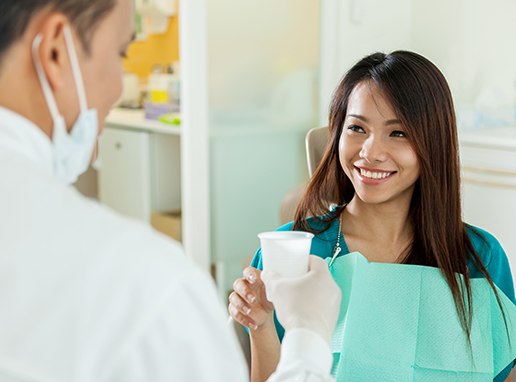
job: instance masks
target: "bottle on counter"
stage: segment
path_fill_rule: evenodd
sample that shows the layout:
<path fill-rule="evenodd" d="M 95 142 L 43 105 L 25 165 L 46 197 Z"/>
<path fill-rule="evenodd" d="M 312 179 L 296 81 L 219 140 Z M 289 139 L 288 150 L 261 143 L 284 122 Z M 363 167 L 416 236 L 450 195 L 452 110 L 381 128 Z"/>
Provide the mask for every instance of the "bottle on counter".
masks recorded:
<path fill-rule="evenodd" d="M 179 113 L 180 92 L 179 65 L 176 63 L 170 66 L 154 65 L 152 72 L 148 80 L 147 90 L 148 94 L 147 101 L 144 106 L 146 119 L 158 120 L 165 115 L 175 114 Z M 176 117 L 171 119 L 175 121 Z"/>

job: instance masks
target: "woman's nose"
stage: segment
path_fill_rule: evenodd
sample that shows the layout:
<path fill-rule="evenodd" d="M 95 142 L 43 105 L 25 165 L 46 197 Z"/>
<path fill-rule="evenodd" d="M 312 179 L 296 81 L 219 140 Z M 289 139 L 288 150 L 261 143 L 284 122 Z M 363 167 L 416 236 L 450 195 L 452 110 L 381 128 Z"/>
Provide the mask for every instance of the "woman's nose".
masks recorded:
<path fill-rule="evenodd" d="M 386 160 L 387 153 L 386 152 L 386 147 L 384 143 L 380 138 L 370 135 L 364 142 L 360 151 L 359 156 L 366 161 L 371 163 L 378 162 L 382 162 Z"/>

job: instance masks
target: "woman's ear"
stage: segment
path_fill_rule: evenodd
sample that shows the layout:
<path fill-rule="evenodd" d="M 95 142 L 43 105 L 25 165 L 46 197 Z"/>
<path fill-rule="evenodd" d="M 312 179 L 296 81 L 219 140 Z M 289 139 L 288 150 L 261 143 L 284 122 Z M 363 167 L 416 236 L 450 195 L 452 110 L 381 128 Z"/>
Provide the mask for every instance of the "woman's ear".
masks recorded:
<path fill-rule="evenodd" d="M 47 16 L 40 29 L 40 33 L 42 38 L 41 44 L 36 54 L 39 54 L 41 64 L 49 82 L 50 86 L 54 92 L 62 89 L 68 83 L 68 79 L 73 78 L 70 66 L 70 62 L 64 36 L 64 28 L 68 23 L 67 17 L 59 13 L 54 13 Z"/>

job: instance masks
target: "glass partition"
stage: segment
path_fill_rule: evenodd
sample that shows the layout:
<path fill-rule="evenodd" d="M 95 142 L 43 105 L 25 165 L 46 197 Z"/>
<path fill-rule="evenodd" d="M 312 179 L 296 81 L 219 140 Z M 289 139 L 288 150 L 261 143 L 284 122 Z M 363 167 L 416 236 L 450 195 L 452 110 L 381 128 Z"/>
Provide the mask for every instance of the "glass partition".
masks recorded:
<path fill-rule="evenodd" d="M 304 150 L 304 136 L 309 129 L 316 126 L 318 116 L 319 26 L 319 0 L 252 0 L 248 1 L 219 0 L 208 2 L 207 22 L 208 52 L 210 168 L 212 257 L 217 267 L 219 285 L 228 290 L 258 246 L 257 232 L 277 229 L 281 202 L 287 193 L 307 180 L 306 162 Z"/>

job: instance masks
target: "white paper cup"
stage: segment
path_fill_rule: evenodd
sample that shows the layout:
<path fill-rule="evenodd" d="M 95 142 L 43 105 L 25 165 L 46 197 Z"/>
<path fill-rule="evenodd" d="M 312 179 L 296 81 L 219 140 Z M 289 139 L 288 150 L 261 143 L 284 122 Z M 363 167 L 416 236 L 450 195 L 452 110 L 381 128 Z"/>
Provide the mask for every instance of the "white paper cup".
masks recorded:
<path fill-rule="evenodd" d="M 263 267 L 264 270 L 273 271 L 284 277 L 294 277 L 301 276 L 308 271 L 309 256 L 312 239 L 314 235 L 310 233 L 299 231 L 276 231 L 272 232 L 266 232 L 258 234 L 261 244 Z"/>

